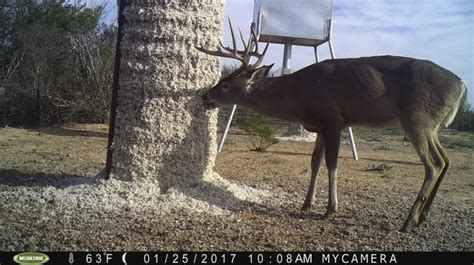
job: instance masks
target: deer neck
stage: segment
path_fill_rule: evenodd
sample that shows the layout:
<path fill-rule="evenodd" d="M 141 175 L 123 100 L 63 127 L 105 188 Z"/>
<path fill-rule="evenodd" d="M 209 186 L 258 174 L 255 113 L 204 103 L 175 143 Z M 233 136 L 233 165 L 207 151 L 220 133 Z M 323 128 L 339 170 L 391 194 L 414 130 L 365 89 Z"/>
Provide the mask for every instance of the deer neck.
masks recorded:
<path fill-rule="evenodd" d="M 293 97 L 286 87 L 281 85 L 281 77 L 274 77 L 270 78 L 260 78 L 255 80 L 250 84 L 249 84 L 243 97 L 240 98 L 238 104 L 250 109 L 261 114 L 270 116 L 281 119 L 290 120 L 296 120 L 298 119 L 294 113 Z"/>
<path fill-rule="evenodd" d="M 252 109 L 256 109 L 262 102 L 262 100 L 267 100 L 269 99 L 268 95 L 274 85 L 275 81 L 270 78 L 258 78 L 257 80 L 253 80 L 247 87 L 244 91 L 243 96 L 239 98 L 237 104 Z"/>

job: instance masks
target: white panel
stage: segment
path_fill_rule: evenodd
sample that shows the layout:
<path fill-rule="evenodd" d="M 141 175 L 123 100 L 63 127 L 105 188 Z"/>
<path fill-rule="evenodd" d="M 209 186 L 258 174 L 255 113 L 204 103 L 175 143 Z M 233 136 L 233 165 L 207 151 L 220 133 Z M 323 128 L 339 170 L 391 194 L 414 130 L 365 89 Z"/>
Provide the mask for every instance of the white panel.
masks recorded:
<path fill-rule="evenodd" d="M 282 43 L 288 42 L 289 43 L 304 45 L 312 45 L 321 41 L 328 39 L 329 33 L 329 20 L 331 19 L 332 7 L 332 0 L 256 0 L 254 7 L 254 21 L 257 26 L 257 30 L 261 36 L 261 40 L 268 41 L 269 37 L 271 42 Z M 260 17 L 262 21 L 258 21 Z"/>

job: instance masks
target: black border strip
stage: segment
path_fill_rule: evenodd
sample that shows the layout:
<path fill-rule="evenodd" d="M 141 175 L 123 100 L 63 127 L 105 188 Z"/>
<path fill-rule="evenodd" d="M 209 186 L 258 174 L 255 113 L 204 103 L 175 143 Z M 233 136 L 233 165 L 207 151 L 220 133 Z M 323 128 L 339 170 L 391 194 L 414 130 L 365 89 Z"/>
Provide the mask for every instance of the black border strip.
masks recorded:
<path fill-rule="evenodd" d="M 352 252 L 275 252 L 271 251 L 257 252 L 179 252 L 151 252 L 41 252 L 49 257 L 49 261 L 43 264 L 73 264 L 77 265 L 102 264 L 114 265 L 115 264 L 145 265 L 162 264 L 441 264 L 472 265 L 474 260 L 474 252 L 468 252 Z M 13 261 L 13 257 L 22 252 L 0 252 L 0 261 L 1 265 L 18 264 Z"/>

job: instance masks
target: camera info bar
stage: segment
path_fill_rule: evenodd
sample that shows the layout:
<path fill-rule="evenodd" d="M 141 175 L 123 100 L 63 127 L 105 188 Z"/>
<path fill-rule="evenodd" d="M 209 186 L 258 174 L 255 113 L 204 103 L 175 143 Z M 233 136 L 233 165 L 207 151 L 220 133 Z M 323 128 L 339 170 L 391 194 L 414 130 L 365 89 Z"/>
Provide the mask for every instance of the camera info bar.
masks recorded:
<path fill-rule="evenodd" d="M 313 264 L 412 264 L 416 262 L 420 264 L 455 264 L 459 265 L 466 264 L 472 265 L 474 261 L 474 252 L 0 252 L 0 265 L 35 264 L 88 265 L 93 264 L 118 265 L 190 264 Z"/>

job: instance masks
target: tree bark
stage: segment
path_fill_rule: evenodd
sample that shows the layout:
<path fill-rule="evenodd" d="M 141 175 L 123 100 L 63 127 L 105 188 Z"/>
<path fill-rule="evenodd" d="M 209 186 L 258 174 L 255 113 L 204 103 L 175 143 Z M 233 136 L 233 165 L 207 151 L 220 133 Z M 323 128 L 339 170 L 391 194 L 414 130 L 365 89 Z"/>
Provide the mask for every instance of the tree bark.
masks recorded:
<path fill-rule="evenodd" d="M 217 47 L 222 31 L 222 19 L 224 4 L 222 0 L 169 0 L 165 1 L 151 0 L 130 0 L 124 8 L 123 38 L 121 42 L 121 57 L 119 87 L 117 94 L 117 102 L 110 174 L 112 178 L 140 182 L 150 182 L 162 191 L 172 187 L 192 186 L 212 174 L 216 152 L 216 135 L 217 111 L 205 111 L 200 97 L 204 89 L 215 83 L 220 76 L 219 65 L 217 58 L 200 53 L 193 46 Z"/>
<path fill-rule="evenodd" d="M 39 66 L 37 66 L 36 71 L 36 84 L 35 91 L 36 89 L 35 106 L 35 115 L 34 126 L 40 127 L 41 125 L 41 102 L 40 83 L 40 70 Z"/>

